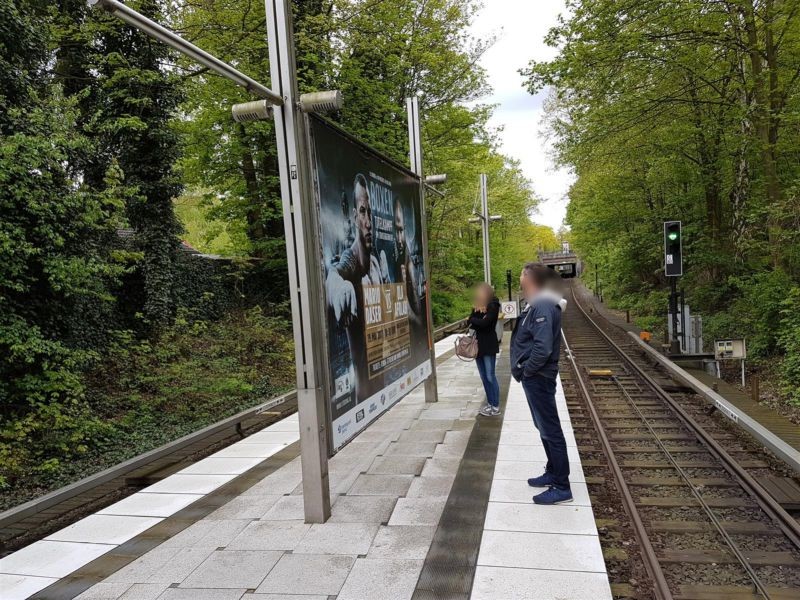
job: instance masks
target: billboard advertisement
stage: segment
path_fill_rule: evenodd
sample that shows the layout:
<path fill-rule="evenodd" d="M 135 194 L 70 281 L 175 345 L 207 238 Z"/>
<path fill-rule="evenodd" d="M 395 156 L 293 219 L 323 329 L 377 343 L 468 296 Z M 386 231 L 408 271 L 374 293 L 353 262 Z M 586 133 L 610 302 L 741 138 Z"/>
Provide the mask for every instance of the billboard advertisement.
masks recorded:
<path fill-rule="evenodd" d="M 423 258 L 420 183 L 416 176 L 361 144 L 318 117 L 312 116 L 310 122 L 314 185 L 320 212 L 321 260 L 327 320 L 332 446 L 337 450 L 431 374 L 430 340 L 427 316 L 427 273 Z"/>

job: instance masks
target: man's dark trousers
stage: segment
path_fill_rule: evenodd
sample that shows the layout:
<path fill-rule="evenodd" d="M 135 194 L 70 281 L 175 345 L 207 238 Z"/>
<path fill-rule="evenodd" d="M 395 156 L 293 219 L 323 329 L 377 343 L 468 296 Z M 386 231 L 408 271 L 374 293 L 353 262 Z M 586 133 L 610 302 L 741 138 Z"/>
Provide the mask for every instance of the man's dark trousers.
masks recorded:
<path fill-rule="evenodd" d="M 566 443 L 559 418 L 555 397 L 556 385 L 556 380 L 538 375 L 521 380 L 531 412 L 534 424 L 539 431 L 547 459 L 546 472 L 552 475 L 555 487 L 562 489 L 569 489 L 569 463 Z"/>

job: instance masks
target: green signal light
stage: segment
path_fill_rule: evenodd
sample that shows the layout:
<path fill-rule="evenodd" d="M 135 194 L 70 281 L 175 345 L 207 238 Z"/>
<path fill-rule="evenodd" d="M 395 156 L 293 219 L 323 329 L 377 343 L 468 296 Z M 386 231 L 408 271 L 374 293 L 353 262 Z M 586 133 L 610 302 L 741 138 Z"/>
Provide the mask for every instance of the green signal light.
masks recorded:
<path fill-rule="evenodd" d="M 670 241 L 674 241 L 678 239 L 678 233 L 676 232 L 670 232 L 668 235 L 668 237 Z"/>

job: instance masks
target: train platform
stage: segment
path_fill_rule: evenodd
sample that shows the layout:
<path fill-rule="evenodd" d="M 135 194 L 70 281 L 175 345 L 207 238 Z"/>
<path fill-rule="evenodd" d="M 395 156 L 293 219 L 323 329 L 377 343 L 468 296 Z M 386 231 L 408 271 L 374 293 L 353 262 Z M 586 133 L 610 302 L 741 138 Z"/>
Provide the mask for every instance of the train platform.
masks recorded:
<path fill-rule="evenodd" d="M 526 478 L 543 470 L 544 454 L 520 385 L 510 380 L 506 357 L 501 355 L 498 366 L 505 403 L 503 418 L 489 419 L 476 415 L 484 397 L 475 366 L 455 358 L 452 336 L 437 343 L 440 402 L 426 405 L 421 388 L 404 399 L 329 461 L 333 517 L 323 525 L 304 524 L 297 415 L 293 415 L 149 487 L 0 560 L 0 599 L 21 599 L 215 599 L 358 600 L 448 598 L 503 599 L 602 599 L 611 597 L 594 519 L 561 385 L 559 389 L 559 407 L 568 437 L 575 502 L 553 507 L 535 506 Z"/>

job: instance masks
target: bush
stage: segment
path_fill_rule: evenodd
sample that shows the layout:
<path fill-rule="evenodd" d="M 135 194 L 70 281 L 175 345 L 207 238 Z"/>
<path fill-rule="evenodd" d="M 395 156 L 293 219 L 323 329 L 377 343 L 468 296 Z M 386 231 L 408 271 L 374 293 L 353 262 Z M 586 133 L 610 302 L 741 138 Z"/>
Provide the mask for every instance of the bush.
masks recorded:
<path fill-rule="evenodd" d="M 756 274 L 750 277 L 730 278 L 731 292 L 738 296 L 729 304 L 728 308 L 704 319 L 705 337 L 710 340 L 729 338 L 746 338 L 749 357 L 762 360 L 778 351 L 778 335 L 781 327 L 782 309 L 784 301 L 788 298 L 792 289 L 792 282 L 788 275 L 780 269 Z"/>
<path fill-rule="evenodd" d="M 782 386 L 791 403 L 800 406 L 800 286 L 794 286 L 788 296 L 781 304 L 781 312 L 780 329 L 778 335 L 778 344 L 785 354 L 781 362 L 780 370 L 782 375 Z"/>

